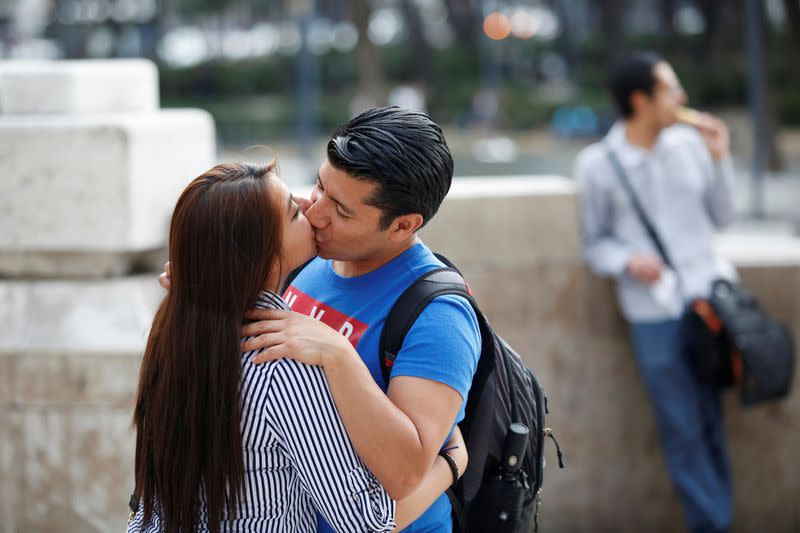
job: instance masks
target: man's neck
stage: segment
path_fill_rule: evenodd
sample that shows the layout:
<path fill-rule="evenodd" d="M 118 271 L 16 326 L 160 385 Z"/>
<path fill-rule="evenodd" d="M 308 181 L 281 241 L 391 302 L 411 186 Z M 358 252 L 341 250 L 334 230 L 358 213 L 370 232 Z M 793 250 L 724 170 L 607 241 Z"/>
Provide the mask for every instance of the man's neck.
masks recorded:
<path fill-rule="evenodd" d="M 656 143 L 662 129 L 654 127 L 642 118 L 632 118 L 625 121 L 624 126 L 626 139 L 629 144 L 642 148 L 649 151 L 652 150 Z"/>
<path fill-rule="evenodd" d="M 353 277 L 363 275 L 373 271 L 385 265 L 421 241 L 415 234 L 414 237 L 397 246 L 384 249 L 381 253 L 363 260 L 353 261 L 340 261 L 334 260 L 333 265 L 334 271 L 341 276 L 346 277 Z"/>

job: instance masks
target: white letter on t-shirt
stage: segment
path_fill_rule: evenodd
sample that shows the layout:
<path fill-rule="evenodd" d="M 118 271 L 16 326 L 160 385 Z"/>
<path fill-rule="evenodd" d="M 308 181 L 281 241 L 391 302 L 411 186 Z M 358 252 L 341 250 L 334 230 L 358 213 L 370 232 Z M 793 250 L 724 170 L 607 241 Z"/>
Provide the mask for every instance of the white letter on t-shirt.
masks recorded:
<path fill-rule="evenodd" d="M 353 327 L 351 323 L 347 322 L 345 322 L 341 327 L 339 331 L 339 333 L 343 335 L 345 338 L 349 339 L 349 338 L 353 332 Z"/>
<path fill-rule="evenodd" d="M 317 307 L 313 306 L 309 314 L 310 317 L 315 319 L 317 320 L 321 320 L 322 316 L 324 315 L 325 311 L 324 309 L 320 309 L 317 315 Z"/>
<path fill-rule="evenodd" d="M 285 301 L 290 309 L 292 308 L 294 304 L 297 299 L 297 294 L 294 294 L 294 293 L 290 291 L 286 293 Z"/>

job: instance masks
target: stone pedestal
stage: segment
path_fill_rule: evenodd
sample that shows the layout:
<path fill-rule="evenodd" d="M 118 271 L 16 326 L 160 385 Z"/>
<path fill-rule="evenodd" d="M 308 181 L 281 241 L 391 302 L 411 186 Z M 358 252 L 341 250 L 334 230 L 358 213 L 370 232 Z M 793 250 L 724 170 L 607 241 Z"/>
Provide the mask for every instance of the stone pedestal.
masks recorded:
<path fill-rule="evenodd" d="M 55 114 L 115 113 L 120 112 L 136 113 L 157 111 L 159 107 L 158 73 L 154 64 L 150 61 L 138 59 L 120 60 L 72 61 L 0 61 L 0 114 L 46 115 Z"/>
<path fill-rule="evenodd" d="M 213 119 L 200 109 L 159 111 L 153 101 L 157 94 L 157 79 L 153 65 L 145 61 L 99 62 L 80 62 L 17 64 L 11 63 L 0 66 L 0 92 L 3 96 L 3 112 L 0 116 L 0 171 L 6 193 L 0 197 L 0 276 L 96 276 L 123 273 L 132 269 L 143 254 L 165 246 L 170 214 L 179 193 L 191 179 L 212 165 L 215 145 Z M 57 113 L 35 112 L 34 99 L 48 94 L 48 86 L 56 101 L 45 100 L 44 110 L 57 109 Z"/>
<path fill-rule="evenodd" d="M 129 426 L 141 357 L 154 311 L 164 294 L 156 282 L 167 244 L 169 218 L 179 193 L 193 178 L 212 166 L 216 154 L 213 119 L 203 110 L 159 110 L 157 70 L 150 61 L 0 62 L 0 215 L 0 533 L 75 531 L 97 532 L 122 531 L 127 517 L 127 499 L 132 487 L 134 438 Z"/>

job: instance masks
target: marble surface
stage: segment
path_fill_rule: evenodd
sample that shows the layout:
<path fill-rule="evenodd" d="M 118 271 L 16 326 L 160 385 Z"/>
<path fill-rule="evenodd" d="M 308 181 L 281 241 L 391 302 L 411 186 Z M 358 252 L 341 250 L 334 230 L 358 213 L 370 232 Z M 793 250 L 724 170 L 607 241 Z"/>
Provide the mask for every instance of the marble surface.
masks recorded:
<path fill-rule="evenodd" d="M 148 60 L 140 59 L 119 59 L 115 60 L 74 60 L 42 61 L 24 60 L 0 61 L 0 114 L 72 114 L 118 112 L 152 112 L 159 108 L 158 74 L 155 64 Z"/>

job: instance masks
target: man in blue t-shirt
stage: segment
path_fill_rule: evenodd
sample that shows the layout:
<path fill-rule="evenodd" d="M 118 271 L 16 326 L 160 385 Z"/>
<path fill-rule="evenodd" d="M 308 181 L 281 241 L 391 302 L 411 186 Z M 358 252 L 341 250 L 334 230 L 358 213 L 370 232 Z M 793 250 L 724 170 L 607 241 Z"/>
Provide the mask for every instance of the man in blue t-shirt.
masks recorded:
<path fill-rule="evenodd" d="M 247 335 L 259 336 L 246 343 L 244 349 L 265 348 L 261 361 L 287 356 L 324 367 L 337 406 L 359 454 L 365 460 L 393 498 L 402 499 L 421 482 L 456 423 L 463 418 L 466 399 L 477 365 L 481 343 L 477 319 L 468 301 L 456 296 L 437 297 L 422 313 L 409 332 L 391 370 L 390 383 L 385 383 L 380 371 L 378 343 L 387 314 L 397 298 L 418 276 L 443 265 L 417 237 L 417 231 L 434 215 L 449 190 L 453 173 L 453 160 L 440 128 L 422 113 L 396 108 L 375 108 L 341 125 L 332 136 L 310 200 L 303 211 L 314 228 L 319 255 L 300 272 L 283 296 L 294 312 L 256 312 L 251 316 L 262 321 L 247 325 Z M 444 494 L 405 531 L 451 532 L 450 502 Z M 330 529 L 321 521 L 320 531 Z"/>

